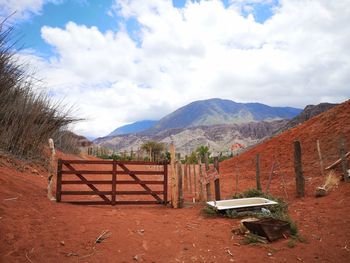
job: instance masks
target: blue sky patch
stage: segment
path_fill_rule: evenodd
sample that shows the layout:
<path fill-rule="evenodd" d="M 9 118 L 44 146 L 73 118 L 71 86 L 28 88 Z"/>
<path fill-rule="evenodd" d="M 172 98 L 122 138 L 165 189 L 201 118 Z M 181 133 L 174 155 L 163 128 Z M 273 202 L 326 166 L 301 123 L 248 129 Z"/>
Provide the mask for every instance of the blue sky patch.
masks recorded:
<path fill-rule="evenodd" d="M 95 26 L 103 33 L 109 30 L 116 32 L 120 29 L 120 25 L 124 24 L 129 35 L 139 47 L 141 43 L 139 32 L 140 25 L 135 17 L 126 19 L 115 14 L 112 16 L 107 14 L 112 8 L 114 1 L 110 0 L 98 1 L 100 0 L 80 1 L 82 0 L 70 1 L 67 0 L 55 3 L 46 3 L 43 7 L 39 15 L 34 15 L 29 19 L 22 21 L 15 25 L 16 36 L 21 40 L 17 42 L 19 48 L 28 48 L 34 50 L 36 54 L 46 59 L 53 55 L 54 51 L 51 46 L 46 43 L 41 37 L 41 28 L 44 26 L 64 28 L 66 24 L 70 21 L 80 25 L 84 25 L 88 27 Z M 253 3 L 247 4 L 253 9 L 249 11 L 242 8 L 242 13 L 245 17 L 251 12 L 254 16 L 255 20 L 260 23 L 263 23 L 273 15 L 273 8 L 278 5 L 278 1 L 274 0 L 273 3 Z M 173 6 L 177 8 L 182 8 L 186 5 L 186 0 L 172 0 Z M 228 0 L 223 0 L 224 5 L 228 8 L 230 1 Z M 193 0 L 195 3 L 199 0 Z"/>

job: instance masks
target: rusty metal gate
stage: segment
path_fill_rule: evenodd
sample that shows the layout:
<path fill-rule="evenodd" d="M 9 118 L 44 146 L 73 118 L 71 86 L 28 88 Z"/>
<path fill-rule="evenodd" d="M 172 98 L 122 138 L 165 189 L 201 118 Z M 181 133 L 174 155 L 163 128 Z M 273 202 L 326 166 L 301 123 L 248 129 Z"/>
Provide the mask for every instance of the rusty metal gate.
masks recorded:
<path fill-rule="evenodd" d="M 76 204 L 95 205 L 140 204 L 167 204 L 168 180 L 168 172 L 167 163 L 162 162 L 145 162 L 135 161 L 123 162 L 111 160 L 66 160 L 58 159 L 56 198 L 57 202 L 67 202 Z M 153 200 L 130 200 L 131 198 L 124 199 L 130 196 L 149 196 Z M 70 199 L 65 200 L 64 196 L 76 197 L 79 196 L 85 200 Z M 125 190 L 119 189 L 123 185 L 132 188 L 141 188 L 141 190 L 129 189 Z M 151 185 L 157 187 L 162 189 L 151 189 Z M 93 198 L 97 198 L 102 200 L 90 200 Z M 75 189 L 65 189 L 69 186 Z M 86 188 L 83 192 L 82 187 Z"/>

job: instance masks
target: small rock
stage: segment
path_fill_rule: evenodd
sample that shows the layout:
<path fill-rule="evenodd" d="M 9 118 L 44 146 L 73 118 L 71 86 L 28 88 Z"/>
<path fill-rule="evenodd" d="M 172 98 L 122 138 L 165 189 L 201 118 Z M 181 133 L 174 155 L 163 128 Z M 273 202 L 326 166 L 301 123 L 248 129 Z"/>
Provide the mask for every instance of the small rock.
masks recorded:
<path fill-rule="evenodd" d="M 321 187 L 317 187 L 315 192 L 315 196 L 318 197 L 322 197 L 327 195 L 327 190 L 325 188 Z"/>
<path fill-rule="evenodd" d="M 141 230 L 137 230 L 137 232 L 139 235 L 143 235 L 145 231 L 144 229 L 139 229 Z"/>
<path fill-rule="evenodd" d="M 266 255 L 271 256 L 272 256 L 272 253 L 269 253 Z"/>
<path fill-rule="evenodd" d="M 65 246 L 65 242 L 64 241 L 60 241 L 60 244 L 63 246 Z"/>
<path fill-rule="evenodd" d="M 32 174 L 37 174 L 38 175 L 39 174 L 38 170 L 34 169 L 30 172 L 32 172 Z"/>
<path fill-rule="evenodd" d="M 148 242 L 145 240 L 143 240 L 142 245 L 143 249 L 146 251 L 148 251 Z"/>
<path fill-rule="evenodd" d="M 133 260 L 138 261 L 139 258 L 138 255 L 135 255 L 133 258 Z"/>

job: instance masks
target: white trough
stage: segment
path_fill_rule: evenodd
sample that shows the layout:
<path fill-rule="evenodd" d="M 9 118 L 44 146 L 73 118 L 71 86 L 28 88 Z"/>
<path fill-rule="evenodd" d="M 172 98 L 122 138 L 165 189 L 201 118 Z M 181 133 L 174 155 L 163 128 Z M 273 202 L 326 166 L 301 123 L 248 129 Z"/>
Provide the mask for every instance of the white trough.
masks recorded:
<path fill-rule="evenodd" d="M 219 210 L 233 209 L 244 208 L 249 208 L 258 207 L 277 204 L 277 202 L 265 198 L 253 197 L 252 198 L 248 198 L 232 199 L 227 200 L 213 201 L 207 202 L 207 204 Z"/>

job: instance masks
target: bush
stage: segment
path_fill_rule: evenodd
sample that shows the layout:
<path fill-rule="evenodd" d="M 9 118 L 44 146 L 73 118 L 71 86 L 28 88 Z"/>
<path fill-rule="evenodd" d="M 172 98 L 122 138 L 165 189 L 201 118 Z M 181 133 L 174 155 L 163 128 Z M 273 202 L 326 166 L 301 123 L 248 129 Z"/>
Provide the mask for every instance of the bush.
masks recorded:
<path fill-rule="evenodd" d="M 12 30 L 11 26 L 5 30 L 2 22 L 0 25 L 0 148 L 17 156 L 28 159 L 38 158 L 42 154 L 43 146 L 47 144 L 49 138 L 59 137 L 61 132 L 65 130 L 67 125 L 77 120 L 69 116 L 69 110 L 64 112 L 60 104 L 52 104 L 48 97 L 43 93 L 34 92 L 34 89 L 38 83 L 34 75 L 30 73 L 28 65 L 22 64 L 16 58 L 12 47 L 9 43 Z"/>
<path fill-rule="evenodd" d="M 278 219 L 289 221 L 289 217 L 287 213 L 288 209 L 288 205 L 283 199 L 272 196 L 273 195 L 266 194 L 259 190 L 255 189 L 249 189 L 244 192 L 240 194 L 237 194 L 233 196 L 234 199 L 241 198 L 260 197 L 275 201 L 279 204 L 274 205 L 270 205 L 268 208 L 272 214 L 268 215 L 267 215 L 261 212 L 255 213 L 258 217 L 266 217 L 266 216 Z M 244 215 L 240 215 L 241 217 L 246 215 L 242 214 Z"/>

